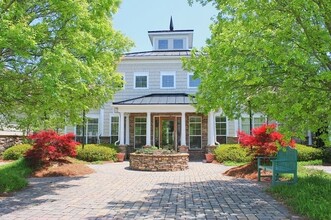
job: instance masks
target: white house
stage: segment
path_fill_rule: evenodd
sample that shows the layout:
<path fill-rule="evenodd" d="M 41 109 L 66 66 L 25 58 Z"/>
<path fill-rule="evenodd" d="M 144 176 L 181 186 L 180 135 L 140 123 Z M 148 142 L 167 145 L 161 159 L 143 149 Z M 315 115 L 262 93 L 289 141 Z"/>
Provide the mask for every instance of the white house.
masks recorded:
<path fill-rule="evenodd" d="M 151 145 L 170 148 L 176 150 L 181 145 L 188 145 L 190 154 L 198 155 L 203 153 L 205 146 L 221 143 L 237 143 L 237 130 L 249 131 L 249 122 L 248 115 L 240 120 L 229 120 L 219 112 L 211 112 L 207 115 L 196 113 L 194 106 L 193 108 L 194 96 L 201 80 L 193 78 L 193 74 L 183 70 L 181 58 L 190 56 L 190 51 L 193 45 L 193 30 L 174 30 L 171 21 L 169 30 L 149 31 L 148 34 L 153 50 L 125 54 L 118 68 L 119 72 L 123 74 L 125 82 L 123 90 L 117 93 L 113 100 L 104 105 L 102 109 L 89 112 L 86 127 L 86 143 L 104 142 L 130 146 L 134 148 L 140 148 L 145 145 Z M 66 132 L 75 132 L 78 140 L 82 140 L 82 126 L 66 127 Z M 255 114 L 253 118 L 254 127 L 264 123 L 265 118 Z"/>

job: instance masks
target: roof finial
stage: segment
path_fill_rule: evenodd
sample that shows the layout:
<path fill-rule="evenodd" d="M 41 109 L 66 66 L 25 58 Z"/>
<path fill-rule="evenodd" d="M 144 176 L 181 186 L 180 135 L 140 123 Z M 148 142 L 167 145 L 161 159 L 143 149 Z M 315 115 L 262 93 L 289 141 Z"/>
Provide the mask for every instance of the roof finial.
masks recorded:
<path fill-rule="evenodd" d="M 170 31 L 173 31 L 174 29 L 173 24 L 172 17 L 171 15 L 170 24 Z"/>

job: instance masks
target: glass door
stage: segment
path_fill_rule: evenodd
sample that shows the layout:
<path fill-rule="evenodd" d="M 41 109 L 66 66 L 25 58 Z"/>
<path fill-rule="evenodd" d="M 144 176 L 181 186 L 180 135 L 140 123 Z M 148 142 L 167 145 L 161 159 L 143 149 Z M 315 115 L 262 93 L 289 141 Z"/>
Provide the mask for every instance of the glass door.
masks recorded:
<path fill-rule="evenodd" d="M 161 130 L 160 128 L 161 133 L 160 138 L 161 148 L 172 150 L 175 150 L 175 142 L 176 144 L 175 135 L 176 135 L 175 128 L 175 118 L 161 118 Z"/>

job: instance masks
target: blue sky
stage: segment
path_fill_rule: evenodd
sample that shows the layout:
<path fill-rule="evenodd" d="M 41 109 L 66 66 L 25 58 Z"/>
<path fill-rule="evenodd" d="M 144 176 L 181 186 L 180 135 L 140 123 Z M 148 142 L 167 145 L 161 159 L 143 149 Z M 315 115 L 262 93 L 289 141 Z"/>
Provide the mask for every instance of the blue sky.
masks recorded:
<path fill-rule="evenodd" d="M 116 15 L 115 13 L 113 22 L 115 29 L 119 30 L 135 42 L 135 47 L 131 49 L 131 52 L 142 51 L 147 51 L 152 49 L 147 32 L 154 30 L 169 30 L 170 16 L 172 16 L 175 30 L 182 29 L 193 29 L 194 31 L 193 47 L 201 47 L 205 45 L 205 40 L 210 37 L 210 33 L 209 26 L 212 22 L 211 18 L 216 16 L 217 10 L 210 4 L 203 6 L 195 2 L 192 7 L 188 5 L 187 0 L 122 0 L 122 3 Z"/>

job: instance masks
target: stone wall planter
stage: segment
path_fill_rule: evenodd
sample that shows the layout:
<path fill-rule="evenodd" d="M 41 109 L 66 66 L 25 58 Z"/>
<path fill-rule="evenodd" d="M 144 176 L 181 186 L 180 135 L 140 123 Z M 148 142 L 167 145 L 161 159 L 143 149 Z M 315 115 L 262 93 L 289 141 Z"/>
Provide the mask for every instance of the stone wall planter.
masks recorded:
<path fill-rule="evenodd" d="M 130 156 L 130 168 L 134 170 L 151 171 L 179 171 L 188 169 L 189 154 L 186 153 L 168 154 L 153 155 L 149 154 L 141 154 L 131 153 Z"/>

